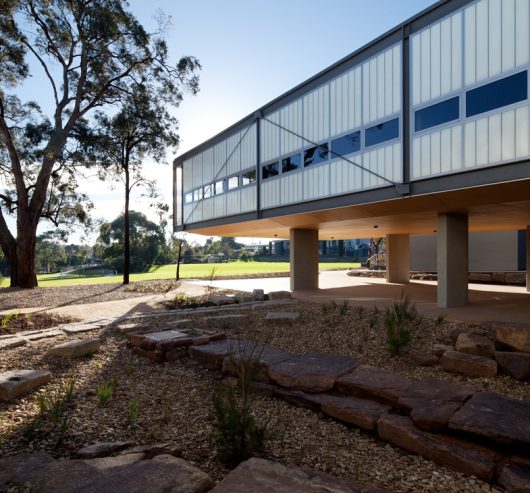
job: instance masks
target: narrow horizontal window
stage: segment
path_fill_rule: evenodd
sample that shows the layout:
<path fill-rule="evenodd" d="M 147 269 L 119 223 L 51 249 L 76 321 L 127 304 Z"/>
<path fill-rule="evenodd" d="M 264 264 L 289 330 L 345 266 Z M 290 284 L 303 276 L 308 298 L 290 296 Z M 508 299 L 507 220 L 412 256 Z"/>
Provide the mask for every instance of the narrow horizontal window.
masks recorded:
<path fill-rule="evenodd" d="M 185 203 L 189 203 L 193 202 L 193 193 L 191 192 L 185 194 Z"/>
<path fill-rule="evenodd" d="M 291 156 L 282 160 L 282 173 L 284 173 L 298 169 L 301 165 L 301 157 L 300 153 L 295 155 Z"/>
<path fill-rule="evenodd" d="M 358 131 L 338 138 L 331 141 L 331 148 L 332 158 L 339 156 L 344 156 L 356 152 L 360 151 L 360 131 Z"/>
<path fill-rule="evenodd" d="M 202 193 L 202 189 L 197 189 L 193 191 L 193 199 L 196 203 L 197 202 L 201 199 Z"/>
<path fill-rule="evenodd" d="M 256 181 L 256 171 L 255 169 L 244 172 L 242 175 L 242 185 L 244 186 L 252 183 Z"/>
<path fill-rule="evenodd" d="M 228 186 L 228 190 L 232 190 L 239 187 L 239 177 L 237 176 L 233 176 L 229 178 L 228 178 L 227 182 Z"/>
<path fill-rule="evenodd" d="M 324 143 L 319 145 L 315 147 L 310 148 L 304 151 L 304 167 L 314 165 L 328 160 L 329 154 L 328 143 Z"/>
<path fill-rule="evenodd" d="M 213 186 L 211 185 L 205 185 L 203 191 L 204 189 L 204 198 L 208 198 L 212 197 L 213 193 Z"/>
<path fill-rule="evenodd" d="M 223 193 L 224 191 L 224 180 L 220 180 L 214 183 L 216 184 L 214 186 L 215 190 L 215 194 L 218 195 Z"/>
<path fill-rule="evenodd" d="M 452 121 L 459 119 L 459 97 L 455 97 L 427 107 L 415 112 L 415 131 L 417 132 L 426 129 Z"/>
<path fill-rule="evenodd" d="M 265 179 L 273 177 L 278 175 L 279 173 L 279 164 L 280 163 L 276 162 L 263 166 L 262 169 L 262 178 Z"/>
<path fill-rule="evenodd" d="M 365 130 L 365 147 L 373 146 L 399 137 L 399 118 L 395 118 L 395 119 L 376 125 Z"/>
<path fill-rule="evenodd" d="M 527 76 L 527 70 L 471 90 L 466 93 L 466 116 L 470 117 L 528 99 Z"/>

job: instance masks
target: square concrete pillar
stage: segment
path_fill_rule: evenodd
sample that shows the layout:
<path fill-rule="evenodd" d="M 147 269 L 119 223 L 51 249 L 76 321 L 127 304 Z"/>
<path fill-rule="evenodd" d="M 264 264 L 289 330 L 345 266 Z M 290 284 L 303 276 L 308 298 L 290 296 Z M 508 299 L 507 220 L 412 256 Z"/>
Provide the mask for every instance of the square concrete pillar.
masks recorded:
<path fill-rule="evenodd" d="M 468 303 L 468 216 L 462 214 L 444 213 L 438 215 L 437 244 L 437 270 L 438 282 L 437 295 L 438 307 L 445 308 L 464 306 Z"/>
<path fill-rule="evenodd" d="M 410 278 L 410 236 L 406 234 L 401 235 L 386 235 L 386 279 L 388 283 L 408 283 Z"/>
<path fill-rule="evenodd" d="M 310 290 L 314 290 L 318 289 L 318 231 L 306 229 L 290 229 L 290 286 L 292 291 Z"/>
<path fill-rule="evenodd" d="M 526 231 L 526 288 L 527 292 L 530 292 L 530 225 L 528 225 Z"/>

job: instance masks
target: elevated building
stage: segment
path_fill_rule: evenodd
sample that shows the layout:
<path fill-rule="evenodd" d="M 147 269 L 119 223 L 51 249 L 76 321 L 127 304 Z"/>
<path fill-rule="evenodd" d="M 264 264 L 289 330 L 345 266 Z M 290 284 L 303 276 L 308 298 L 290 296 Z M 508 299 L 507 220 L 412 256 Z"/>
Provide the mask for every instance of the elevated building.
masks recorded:
<path fill-rule="evenodd" d="M 529 229 L 530 221 L 530 129 L 529 122 L 530 0 L 448 0 L 439 2 L 286 93 L 174 161 L 174 229 L 210 235 L 291 238 L 291 286 L 294 290 L 318 288 L 317 240 L 387 236 L 387 277 L 389 282 L 407 282 L 410 268 L 409 235 L 436 234 L 439 307 L 449 307 L 467 304 L 468 232 Z"/>

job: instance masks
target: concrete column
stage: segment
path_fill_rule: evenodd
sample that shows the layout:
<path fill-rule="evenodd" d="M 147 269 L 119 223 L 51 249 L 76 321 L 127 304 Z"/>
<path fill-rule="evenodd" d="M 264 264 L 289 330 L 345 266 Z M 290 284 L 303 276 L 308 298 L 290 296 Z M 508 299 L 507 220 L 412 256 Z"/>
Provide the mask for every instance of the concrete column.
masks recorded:
<path fill-rule="evenodd" d="M 386 235 L 386 279 L 388 283 L 408 283 L 410 278 L 410 236 L 406 234 L 398 235 Z"/>
<path fill-rule="evenodd" d="M 526 229 L 526 288 L 527 292 L 530 292 L 530 225 L 528 225 Z"/>
<path fill-rule="evenodd" d="M 437 295 L 438 307 L 445 308 L 464 306 L 468 303 L 468 216 L 463 214 L 442 213 L 438 215 L 437 244 L 437 254 L 438 282 Z"/>
<path fill-rule="evenodd" d="M 318 231 L 306 229 L 290 229 L 290 286 L 292 291 L 310 290 L 314 290 L 318 289 Z"/>

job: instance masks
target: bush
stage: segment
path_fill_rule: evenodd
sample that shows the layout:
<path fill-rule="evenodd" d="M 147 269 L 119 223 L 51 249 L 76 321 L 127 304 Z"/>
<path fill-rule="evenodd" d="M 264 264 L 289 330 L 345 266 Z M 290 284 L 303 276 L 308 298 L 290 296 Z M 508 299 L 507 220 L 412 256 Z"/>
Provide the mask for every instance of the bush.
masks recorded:
<path fill-rule="evenodd" d="M 399 302 L 396 302 L 385 310 L 384 319 L 386 334 L 386 338 L 389 351 L 393 356 L 397 356 L 401 354 L 404 348 L 408 346 L 411 342 L 413 329 L 421 322 L 422 318 L 419 316 L 414 303 L 411 304 L 408 298 L 402 296 Z"/>
<path fill-rule="evenodd" d="M 226 467 L 233 468 L 243 461 L 251 457 L 263 455 L 265 444 L 268 437 L 267 426 L 262 426 L 257 423 L 253 415 L 254 397 L 250 391 L 252 381 L 261 368 L 259 353 L 251 350 L 249 354 L 242 354 L 236 359 L 232 353 L 230 357 L 237 374 L 237 386 L 219 386 L 213 397 L 216 420 L 214 424 L 214 440 L 217 446 L 221 461 Z"/>

